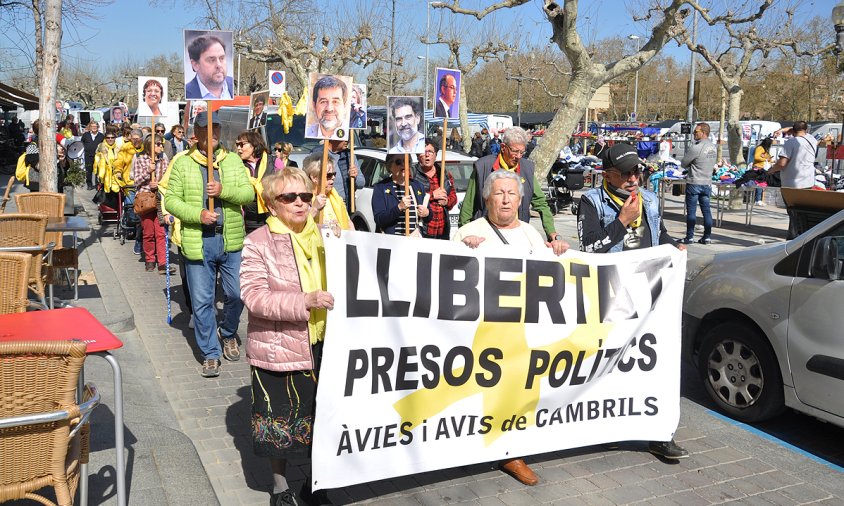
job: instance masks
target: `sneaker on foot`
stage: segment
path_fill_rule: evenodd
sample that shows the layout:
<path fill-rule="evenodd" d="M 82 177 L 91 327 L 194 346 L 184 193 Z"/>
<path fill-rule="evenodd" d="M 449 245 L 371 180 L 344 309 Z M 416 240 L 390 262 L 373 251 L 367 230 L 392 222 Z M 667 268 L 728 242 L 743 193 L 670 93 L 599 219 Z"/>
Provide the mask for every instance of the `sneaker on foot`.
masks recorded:
<path fill-rule="evenodd" d="M 677 241 L 681 244 L 691 244 L 694 242 L 693 238 L 684 238 Z"/>
<path fill-rule="evenodd" d="M 701 238 L 698 242 L 699 244 L 708 245 L 712 243 L 712 242 L 711 238 Z"/>
<path fill-rule="evenodd" d="M 230 361 L 238 361 L 240 358 L 240 352 L 237 340 L 234 336 L 227 338 L 223 338 L 222 336 L 220 327 L 218 327 L 217 332 L 223 346 L 223 354 L 224 358 Z"/>
<path fill-rule="evenodd" d="M 767 203 L 763 201 L 756 201 L 754 205 L 757 206 L 767 206 Z"/>
<path fill-rule="evenodd" d="M 279 493 L 272 493 L 270 501 L 270 506 L 299 506 L 300 502 L 294 493 L 289 489 Z"/>
<path fill-rule="evenodd" d="M 666 442 L 657 442 L 653 441 L 649 443 L 649 451 L 653 454 L 664 458 L 673 460 L 687 458 L 689 455 L 688 451 L 678 446 L 673 440 Z"/>
<path fill-rule="evenodd" d="M 135 242 L 133 250 L 133 253 L 136 255 L 140 255 L 141 253 L 141 243 L 139 242 Z"/>
<path fill-rule="evenodd" d="M 201 374 L 204 377 L 215 377 L 219 376 L 220 372 L 220 359 L 206 359 L 203 363 Z"/>

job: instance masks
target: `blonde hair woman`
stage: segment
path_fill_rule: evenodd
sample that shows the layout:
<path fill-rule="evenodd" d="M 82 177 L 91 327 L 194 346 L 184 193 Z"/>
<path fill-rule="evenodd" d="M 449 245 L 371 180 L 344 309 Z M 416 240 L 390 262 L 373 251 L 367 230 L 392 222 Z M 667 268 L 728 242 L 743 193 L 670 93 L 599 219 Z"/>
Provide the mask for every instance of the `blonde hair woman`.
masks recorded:
<path fill-rule="evenodd" d="M 346 230 L 352 230 L 351 220 L 346 209 L 345 202 L 333 186 L 338 173 L 329 157 L 326 169 L 326 184 L 322 194 L 316 195 L 312 206 L 312 215 L 317 216 L 319 212 L 323 211 L 323 223 L 330 225 L 336 222 L 340 228 Z M 303 163 L 303 168 L 315 189 L 319 187 L 321 175 L 322 157 L 320 153 L 313 153 L 306 158 Z"/>

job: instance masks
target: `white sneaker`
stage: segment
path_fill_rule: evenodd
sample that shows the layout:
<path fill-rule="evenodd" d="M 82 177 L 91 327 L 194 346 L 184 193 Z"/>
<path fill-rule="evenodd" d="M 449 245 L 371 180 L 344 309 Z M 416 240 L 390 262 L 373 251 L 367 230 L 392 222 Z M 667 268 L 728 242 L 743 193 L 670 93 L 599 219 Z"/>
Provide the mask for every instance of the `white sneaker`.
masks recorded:
<path fill-rule="evenodd" d="M 755 206 L 767 206 L 767 204 L 763 201 L 757 201 L 756 203 L 755 201 Z"/>
<path fill-rule="evenodd" d="M 188 326 L 190 329 L 194 329 L 194 317 L 195 316 L 191 315 Z"/>

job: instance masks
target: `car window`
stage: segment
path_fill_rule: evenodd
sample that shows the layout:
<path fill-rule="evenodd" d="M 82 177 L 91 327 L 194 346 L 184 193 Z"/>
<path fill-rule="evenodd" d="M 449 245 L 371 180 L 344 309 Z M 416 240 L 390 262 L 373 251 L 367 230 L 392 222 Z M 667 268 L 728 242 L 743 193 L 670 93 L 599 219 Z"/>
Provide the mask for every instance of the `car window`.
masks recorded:
<path fill-rule="evenodd" d="M 826 237 L 839 237 L 839 255 L 844 255 L 844 226 L 844 220 L 829 229 L 823 234 L 819 235 L 812 240 L 804 244 L 799 250 L 794 253 L 799 258 L 795 277 L 810 277 L 812 254 L 817 241 Z"/>
<path fill-rule="evenodd" d="M 455 189 L 458 192 L 465 192 L 468 186 L 469 180 L 472 174 L 474 163 L 470 161 L 460 161 L 462 162 L 450 163 L 447 164 L 448 171 L 452 174 L 454 179 Z"/>
<path fill-rule="evenodd" d="M 385 162 L 381 160 L 375 160 L 373 174 L 372 183 L 373 185 L 377 183 L 386 177 L 390 175 Z"/>
<path fill-rule="evenodd" d="M 364 174 L 365 180 L 365 186 L 372 186 L 373 184 L 372 177 L 375 166 L 375 160 L 371 158 L 367 157 L 356 156 L 356 163 L 360 170 Z"/>

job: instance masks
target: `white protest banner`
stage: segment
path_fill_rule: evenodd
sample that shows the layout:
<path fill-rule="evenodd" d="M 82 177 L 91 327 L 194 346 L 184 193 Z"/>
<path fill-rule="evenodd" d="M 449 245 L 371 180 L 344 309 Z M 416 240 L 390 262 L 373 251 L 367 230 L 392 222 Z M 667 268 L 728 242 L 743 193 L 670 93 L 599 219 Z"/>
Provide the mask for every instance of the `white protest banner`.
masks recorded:
<path fill-rule="evenodd" d="M 271 98 L 282 97 L 286 90 L 286 75 L 285 71 L 270 70 L 268 75 L 269 89 L 269 95 Z"/>
<path fill-rule="evenodd" d="M 669 245 L 615 254 L 589 254 L 571 251 L 557 258 L 549 250 L 527 257 L 521 249 L 503 246 L 474 251 L 460 243 L 343 231 L 342 238 L 325 238 L 328 290 L 335 296 L 335 305 L 329 316 L 318 388 L 313 447 L 313 488 L 332 488 L 445 468 L 623 440 L 668 441 L 679 422 L 680 348 L 681 310 L 686 254 Z"/>

